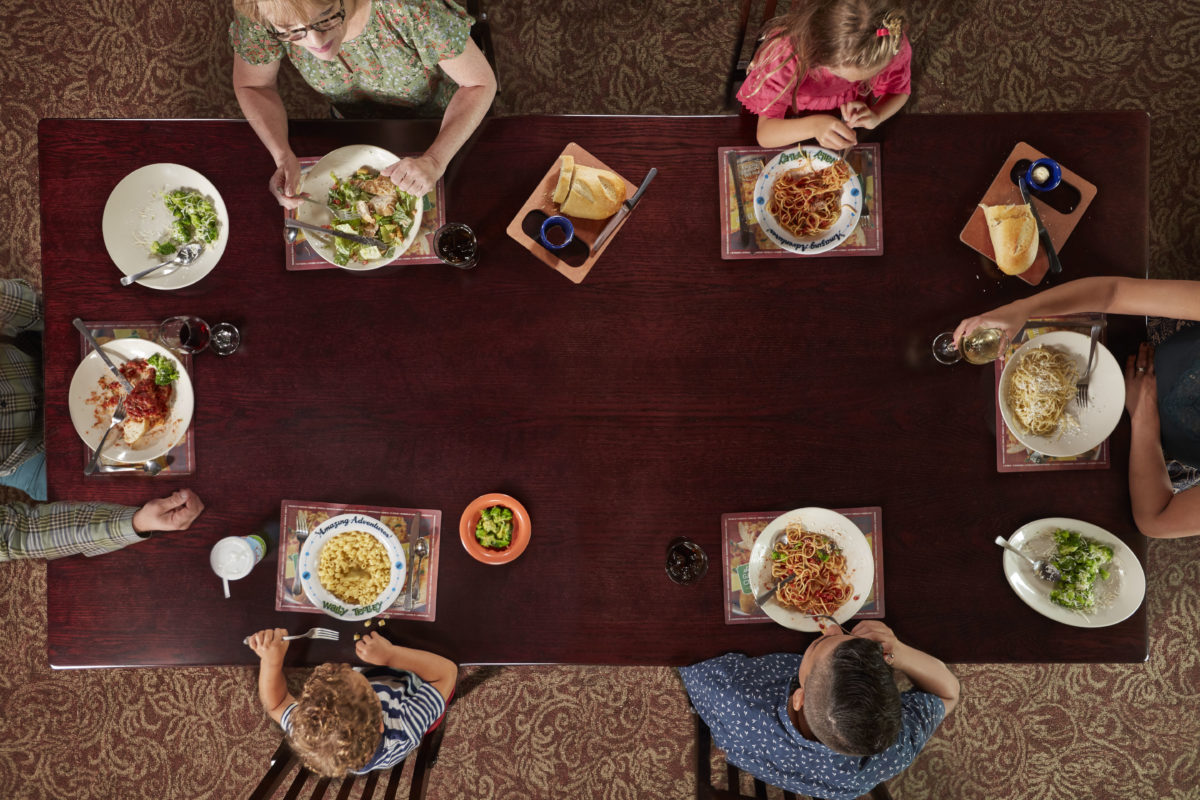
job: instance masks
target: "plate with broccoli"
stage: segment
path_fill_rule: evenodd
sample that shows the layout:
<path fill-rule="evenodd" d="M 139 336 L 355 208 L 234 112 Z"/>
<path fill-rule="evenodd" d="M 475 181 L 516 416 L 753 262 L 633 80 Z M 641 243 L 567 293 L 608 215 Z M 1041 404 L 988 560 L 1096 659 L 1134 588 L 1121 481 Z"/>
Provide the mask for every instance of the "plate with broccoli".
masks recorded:
<path fill-rule="evenodd" d="M 106 248 L 114 264 L 127 276 L 172 258 L 181 246 L 194 242 L 202 243 L 205 249 L 195 261 L 166 275 L 154 274 L 138 281 L 140 285 L 162 290 L 176 289 L 191 285 L 202 279 L 216 266 L 224 251 L 228 238 L 228 214 L 223 200 L 213 184 L 197 171 L 179 164 L 159 163 L 142 167 L 123 178 L 109 195 L 102 218 L 102 233 Z"/>
<path fill-rule="evenodd" d="M 1034 558 L 1050 560 L 1062 572 L 1062 580 L 1051 584 L 1035 576 L 1029 564 L 1008 551 L 1003 552 L 1003 569 L 1010 586 L 1025 603 L 1048 618 L 1077 627 L 1105 627 L 1122 621 L 1135 612 L 1144 600 L 1145 579 L 1142 567 L 1135 554 L 1125 543 L 1108 531 L 1087 522 L 1065 518 L 1046 518 L 1022 526 L 1009 539 L 1010 544 Z"/>
<path fill-rule="evenodd" d="M 520 502 L 506 494 L 492 493 L 481 496 L 467 506 L 460 519 L 460 538 L 464 547 L 471 556 L 484 563 L 501 564 L 514 560 L 524 551 L 530 539 L 531 529 L 528 513 Z"/>
<path fill-rule="evenodd" d="M 302 222 L 378 239 L 385 244 L 383 248 L 352 242 L 343 238 L 307 236 L 308 243 L 322 258 L 344 269 L 371 270 L 389 264 L 411 247 L 419 232 L 423 213 L 423 199 L 401 191 L 379 171 L 397 162 L 399 157 L 382 148 L 370 145 L 350 145 L 333 151 L 323 157 L 306 173 L 301 190 L 315 202 L 302 204 L 296 211 L 296 219 Z"/>

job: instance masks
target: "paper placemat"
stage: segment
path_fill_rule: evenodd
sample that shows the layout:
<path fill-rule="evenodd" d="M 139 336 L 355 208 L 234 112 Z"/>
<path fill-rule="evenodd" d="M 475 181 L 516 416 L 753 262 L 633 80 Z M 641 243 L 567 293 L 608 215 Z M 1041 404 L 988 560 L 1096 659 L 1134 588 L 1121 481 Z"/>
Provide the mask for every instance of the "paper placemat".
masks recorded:
<path fill-rule="evenodd" d="M 883 253 L 881 188 L 880 175 L 880 143 L 859 144 L 846 153 L 846 161 L 862 179 L 863 207 L 859 225 L 848 239 L 831 250 L 813 254 L 800 254 L 782 249 L 771 240 L 758 223 L 753 207 L 754 187 L 767 162 L 777 154 L 789 148 L 723 147 L 718 149 L 721 244 L 722 259 L 813 258 L 836 256 L 877 256 Z"/>
<path fill-rule="evenodd" d="M 1061 255 L 1061 249 L 1098 192 L 1096 186 L 1071 171 L 1059 162 L 1062 174 L 1062 186 L 1044 195 L 1031 189 L 1031 199 L 1048 233 L 1056 251 Z M 1014 148 L 979 202 L 986 205 L 1024 204 L 1019 187 L 1011 176 L 1017 161 L 1034 161 L 1047 156 L 1023 141 Z M 995 261 L 994 253 L 983 210 L 977 205 L 960 234 L 960 240 L 990 260 Z M 1030 268 L 1016 277 L 1031 285 L 1036 285 L 1041 282 L 1049 268 L 1048 256 L 1039 244 L 1039 252 Z M 1055 203 L 1068 210 L 1061 211 L 1055 208 Z M 1051 204 L 1051 195 L 1057 195 Z"/>
<path fill-rule="evenodd" d="M 124 476 L 142 478 L 191 475 L 195 472 L 194 415 L 181 441 L 167 453 L 155 460 L 164 467 L 155 477 L 140 471 L 112 473 L 93 473 L 90 477 L 105 477 Z M 84 322 L 99 344 L 122 338 L 138 338 L 155 342 L 160 322 L 150 321 L 123 322 Z M 173 356 L 178 359 L 189 376 L 193 375 L 193 355 L 171 350 Z M 81 359 L 92 352 L 91 344 L 80 333 Z M 85 446 L 82 467 L 91 461 L 92 449 Z M 99 462 L 103 465 L 119 465 L 123 464 L 102 455 Z"/>
<path fill-rule="evenodd" d="M 1051 457 L 1029 449 L 1019 442 L 1006 425 L 1000 410 L 998 396 L 1001 375 L 1006 362 L 1022 344 L 1040 334 L 1058 330 L 1089 331 L 1094 320 L 1103 319 L 1104 315 L 1085 314 L 1030 320 L 995 362 L 996 400 L 996 459 L 998 472 L 1016 472 L 1046 470 L 1107 469 L 1110 465 L 1108 437 L 1099 445 L 1083 454 L 1071 457 Z M 1101 333 L 1099 341 L 1105 343 L 1107 331 L 1106 326 Z"/>
<path fill-rule="evenodd" d="M 437 578 L 440 547 L 441 510 L 365 506 L 290 500 L 284 500 L 281 505 L 275 610 L 325 614 L 310 602 L 297 578 L 296 568 L 302 546 L 295 533 L 298 516 L 303 514 L 310 532 L 327 519 L 346 513 L 359 514 L 377 519 L 395 533 L 405 551 L 408 579 L 396 602 L 377 616 L 434 622 L 436 613 Z M 412 545 L 420 536 L 429 542 L 429 553 L 416 564 L 411 563 Z"/>
<path fill-rule="evenodd" d="M 574 240 L 559 252 L 551 252 L 538 241 L 538 233 L 545 218 L 559 213 L 558 207 L 552 200 L 560 169 L 560 155 L 571 155 L 577 164 L 617 173 L 579 145 L 571 141 L 553 163 L 506 229 L 507 234 L 543 263 L 559 272 L 575 283 L 581 283 L 599 258 L 620 232 L 621 228 L 636 214 L 636 208 L 623 219 L 597 252 L 592 252 L 592 244 L 611 219 L 593 220 L 571 218 L 574 229 Z M 621 174 L 626 188 L 626 199 L 631 199 L 637 187 Z"/>
<path fill-rule="evenodd" d="M 410 248 L 387 265 L 422 264 L 441 263 L 433 252 L 433 233 L 446 222 L 445 202 L 438 202 L 444 195 L 444 179 L 440 177 L 434 188 L 422 198 L 423 216 L 418 234 Z M 304 233 L 300 232 L 296 242 L 285 245 L 285 268 L 289 271 L 303 271 L 321 269 L 341 269 L 320 256 L 304 238 Z M 306 172 L 321 159 L 314 157 L 299 158 L 302 171 Z M 284 218 L 295 219 L 295 209 L 285 209 Z"/>
<path fill-rule="evenodd" d="M 786 511 L 768 511 L 764 512 L 742 512 L 722 515 L 722 547 L 723 581 L 725 595 L 724 612 L 726 624 L 741 624 L 774 622 L 756 605 L 751 589 L 748 575 L 750 553 L 756 538 L 767 525 Z M 859 507 L 834 510 L 850 519 L 864 534 L 872 550 L 875 568 L 875 577 L 871 593 L 854 619 L 877 619 L 885 616 L 882 538 L 882 507 Z"/>

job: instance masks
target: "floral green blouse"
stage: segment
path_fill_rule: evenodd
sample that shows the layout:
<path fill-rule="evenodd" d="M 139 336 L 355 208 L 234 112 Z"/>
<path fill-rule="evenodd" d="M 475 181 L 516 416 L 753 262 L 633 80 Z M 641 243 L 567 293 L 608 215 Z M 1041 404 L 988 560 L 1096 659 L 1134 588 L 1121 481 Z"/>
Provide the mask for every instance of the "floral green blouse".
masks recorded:
<path fill-rule="evenodd" d="M 458 87 L 438 66 L 439 62 L 463 54 L 473 19 L 452 0 L 371 0 L 370 17 L 361 35 L 343 43 L 334 61 L 319 60 L 301 45 L 277 41 L 265 27 L 238 14 L 230 26 L 230 42 L 235 53 L 252 65 L 270 64 L 286 55 L 302 76 L 316 90 L 335 103 L 376 102 L 413 108 L 421 116 L 440 116 Z"/>

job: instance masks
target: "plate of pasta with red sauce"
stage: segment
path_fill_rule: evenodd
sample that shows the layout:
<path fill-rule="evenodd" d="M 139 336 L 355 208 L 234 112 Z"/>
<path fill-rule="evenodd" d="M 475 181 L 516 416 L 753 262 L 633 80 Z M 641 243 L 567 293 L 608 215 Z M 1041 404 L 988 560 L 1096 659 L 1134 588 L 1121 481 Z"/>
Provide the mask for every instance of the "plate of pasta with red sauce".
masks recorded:
<path fill-rule="evenodd" d="M 756 540 L 750 555 L 748 576 L 753 594 L 757 597 L 781 582 L 790 578 L 761 608 L 769 617 L 784 627 L 800 631 L 817 632 L 821 627 L 812 615 L 830 615 L 842 624 L 853 617 L 868 599 L 874 582 L 874 560 L 870 545 L 857 525 L 838 512 L 826 508 L 808 507 L 786 512 L 768 524 Z"/>
<path fill-rule="evenodd" d="M 861 179 L 839 153 L 813 145 L 798 145 L 779 153 L 768 162 L 759 176 L 754 190 L 754 207 L 757 220 L 771 240 L 784 249 L 801 254 L 817 254 L 837 247 L 849 238 L 859 223 L 862 211 L 863 195 Z"/>

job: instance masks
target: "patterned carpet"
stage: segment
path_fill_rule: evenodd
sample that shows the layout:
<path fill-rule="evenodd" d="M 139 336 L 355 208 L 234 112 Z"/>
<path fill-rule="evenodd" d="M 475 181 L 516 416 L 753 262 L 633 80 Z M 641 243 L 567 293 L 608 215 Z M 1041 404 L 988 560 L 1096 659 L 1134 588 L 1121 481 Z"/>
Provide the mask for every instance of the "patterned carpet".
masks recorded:
<path fill-rule="evenodd" d="M 891 785 L 898 798 L 1199 798 L 1200 771 L 1200 540 L 1151 543 L 1148 567 L 1152 656 L 1144 666 L 959 666 L 964 701 L 912 768 Z M 1200 3 L 1195 0 L 1058 0 L 938 0 L 914 4 L 915 92 L 906 113 L 1141 108 L 1152 114 L 1152 272 L 1157 277 L 1199 277 L 1200 247 Z M 45 567 L 39 563 L 0 567 L 0 798 L 238 799 L 261 774 L 280 736 L 258 708 L 253 671 L 249 668 L 51 672 L 46 661 Z M 0 273 L 39 281 L 36 126 L 41 117 L 238 117 L 229 81 L 228 0 L 183 4 L 161 0 L 1 0 L 0 48 L 7 54 L 0 80 L 0 139 L 6 178 L 0 188 Z M 431 798 L 685 798 L 691 796 L 692 725 L 680 684 L 671 669 L 507 668 L 488 677 L 453 708 Z M 496 113 L 713 113 L 721 111 L 724 71 L 736 21 L 736 0 L 490 0 L 502 90 Z M 294 116 L 325 116 L 325 107 L 286 70 L 285 98 Z"/>

